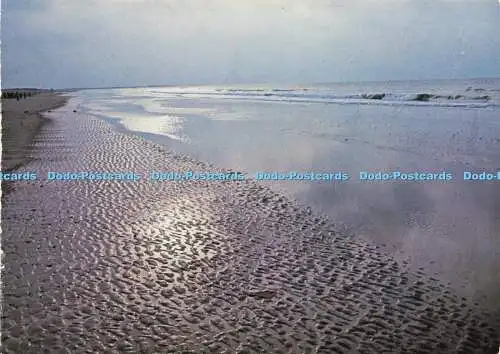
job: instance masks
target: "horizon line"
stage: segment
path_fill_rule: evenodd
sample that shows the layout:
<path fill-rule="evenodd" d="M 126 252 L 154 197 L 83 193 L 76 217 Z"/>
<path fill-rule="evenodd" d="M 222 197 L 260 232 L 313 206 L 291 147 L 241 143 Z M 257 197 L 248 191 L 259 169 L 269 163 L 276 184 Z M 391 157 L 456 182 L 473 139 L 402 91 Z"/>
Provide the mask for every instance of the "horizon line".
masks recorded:
<path fill-rule="evenodd" d="M 399 82 L 439 81 L 450 81 L 473 80 L 500 80 L 500 77 L 465 77 L 463 78 L 441 78 L 405 79 L 373 80 L 368 80 L 334 81 L 312 82 L 307 83 L 273 82 L 235 83 L 210 83 L 170 84 L 162 84 L 140 85 L 125 86 L 121 85 L 113 86 L 101 86 L 79 87 L 54 88 L 40 87 L 11 87 L 9 88 L 1 87 L 1 91 L 14 90 L 33 90 L 61 92 L 71 92 L 83 90 L 114 89 L 142 88 L 161 87 L 187 87 L 210 86 L 232 86 L 239 85 L 243 86 L 254 85 L 265 85 L 300 86 L 315 85 L 338 84 L 353 84 L 376 83 Z"/>

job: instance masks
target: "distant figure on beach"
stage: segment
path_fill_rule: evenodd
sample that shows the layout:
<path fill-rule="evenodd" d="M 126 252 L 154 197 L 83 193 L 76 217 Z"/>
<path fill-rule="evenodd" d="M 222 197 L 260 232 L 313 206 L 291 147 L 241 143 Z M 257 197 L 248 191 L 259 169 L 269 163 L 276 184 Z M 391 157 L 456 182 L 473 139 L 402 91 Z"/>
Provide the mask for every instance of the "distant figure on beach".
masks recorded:
<path fill-rule="evenodd" d="M 6 91 L 2 91 L 2 96 L 1 94 L 2 99 L 11 99 L 15 98 L 19 101 L 22 98 L 26 99 L 24 98 L 31 97 L 34 93 L 35 92 L 17 91 L 8 91 L 4 90 Z"/>

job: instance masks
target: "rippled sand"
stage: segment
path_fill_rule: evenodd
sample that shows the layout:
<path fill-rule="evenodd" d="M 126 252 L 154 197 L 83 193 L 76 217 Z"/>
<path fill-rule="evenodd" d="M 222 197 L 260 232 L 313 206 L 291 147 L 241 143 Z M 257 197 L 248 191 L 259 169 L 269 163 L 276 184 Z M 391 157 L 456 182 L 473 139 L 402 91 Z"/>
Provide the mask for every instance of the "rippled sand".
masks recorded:
<path fill-rule="evenodd" d="M 499 341 L 495 325 L 479 307 L 455 295 L 451 289 L 421 273 L 412 273 L 370 244 L 339 234 L 327 220 L 254 182 L 55 182 L 39 181 L 19 183 L 4 199 L 2 212 L 3 246 L 5 254 L 2 344 L 4 353 L 94 353 L 98 352 L 163 353 L 171 352 L 374 353 L 494 353 Z M 94 170 L 146 172 L 150 170 L 208 170 L 203 164 L 173 155 L 160 146 L 135 137 L 115 132 L 107 123 L 72 111 L 72 107 L 67 107 L 52 115 L 53 121 L 44 127 L 36 141 L 36 157 L 22 170 L 37 170 L 43 178 L 48 171 Z"/>

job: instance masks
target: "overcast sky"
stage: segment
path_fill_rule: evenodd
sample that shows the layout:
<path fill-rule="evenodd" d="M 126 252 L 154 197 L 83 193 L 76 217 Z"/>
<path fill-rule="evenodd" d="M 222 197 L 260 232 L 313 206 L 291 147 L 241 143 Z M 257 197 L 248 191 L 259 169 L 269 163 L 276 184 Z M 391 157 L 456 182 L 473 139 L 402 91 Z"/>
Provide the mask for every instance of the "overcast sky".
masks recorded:
<path fill-rule="evenodd" d="M 500 77 L 500 4 L 497 0 L 228 0 L 2 0 L 2 87 L 51 87 L 56 88 L 169 84 L 274 83 L 299 83 L 443 78 Z"/>

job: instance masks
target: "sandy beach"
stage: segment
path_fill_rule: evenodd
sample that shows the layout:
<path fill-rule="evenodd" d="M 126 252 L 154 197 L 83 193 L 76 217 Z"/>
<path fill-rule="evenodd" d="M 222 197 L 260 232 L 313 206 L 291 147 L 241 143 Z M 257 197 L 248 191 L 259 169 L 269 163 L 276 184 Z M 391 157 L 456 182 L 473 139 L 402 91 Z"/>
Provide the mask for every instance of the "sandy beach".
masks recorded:
<path fill-rule="evenodd" d="M 151 170 L 217 170 L 187 157 L 175 155 L 161 146 L 134 136 L 117 132 L 106 122 L 77 112 L 70 104 L 48 114 L 51 123 L 41 125 L 28 161 L 20 167 L 27 151 L 14 144 L 15 135 L 4 137 L 4 152 L 10 167 L 20 172 L 37 172 L 38 180 L 12 182 L 14 188 L 2 199 L 2 246 L 4 253 L 2 339 L 2 353 L 112 353 L 209 353 L 497 353 L 499 340 L 498 325 L 485 308 L 457 295 L 446 285 L 419 272 L 412 272 L 406 266 L 381 252 L 376 245 L 343 234 L 327 219 L 253 181 L 221 182 L 197 181 L 170 182 L 80 181 L 46 181 L 48 171 L 102 171 L 146 173 Z M 61 96 L 48 95 L 4 104 L 4 122 L 11 122 L 24 111 L 51 109 L 63 103 Z"/>
<path fill-rule="evenodd" d="M 2 99 L 2 171 L 10 171 L 23 165 L 29 160 L 31 145 L 36 135 L 47 121 L 41 114 L 41 112 L 55 109 L 64 105 L 68 98 L 59 95 L 47 92 L 41 92 L 34 96 L 20 100 L 12 99 Z"/>

